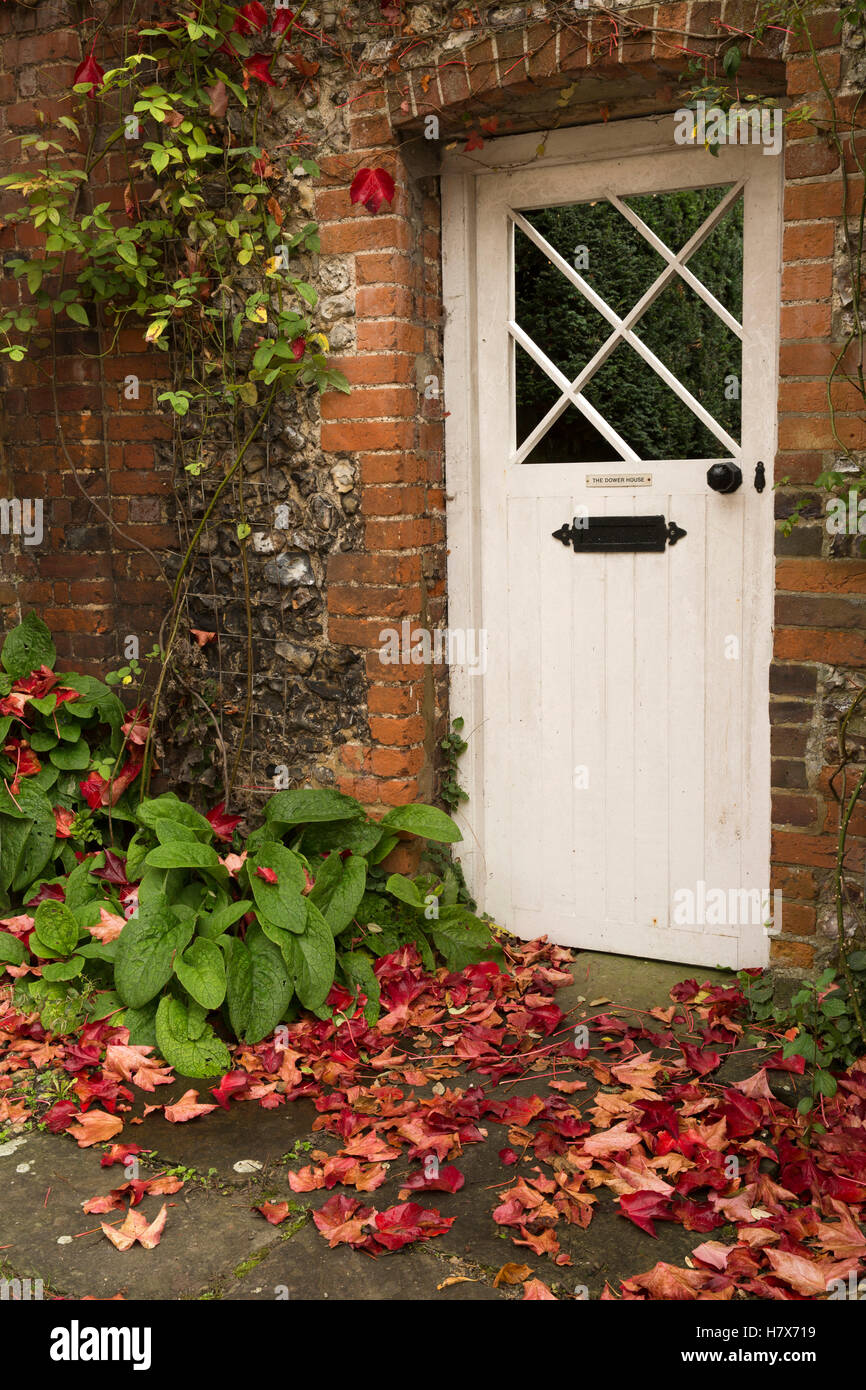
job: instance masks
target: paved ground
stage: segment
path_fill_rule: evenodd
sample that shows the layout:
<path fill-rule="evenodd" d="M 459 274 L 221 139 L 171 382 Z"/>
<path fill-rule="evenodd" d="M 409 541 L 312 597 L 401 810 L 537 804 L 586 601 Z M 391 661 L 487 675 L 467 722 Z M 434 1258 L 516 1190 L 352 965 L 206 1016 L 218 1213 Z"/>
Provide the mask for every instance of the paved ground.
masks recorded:
<path fill-rule="evenodd" d="M 156 1155 L 141 1164 L 141 1178 L 167 1167 L 184 1169 L 184 1189 L 167 1198 L 146 1196 L 139 1210 L 152 1221 L 164 1199 L 169 1203 L 168 1222 L 159 1246 L 119 1253 L 104 1237 L 98 1223 L 118 1218 L 85 1215 L 81 1203 L 122 1183 L 122 1167 L 101 1168 L 101 1149 L 80 1149 L 70 1137 L 30 1131 L 0 1145 L 0 1275 L 43 1279 L 46 1290 L 72 1298 L 185 1299 L 485 1300 L 522 1297 L 521 1288 L 493 1287 L 495 1272 L 508 1261 L 529 1264 L 554 1291 L 567 1295 L 582 1285 L 597 1298 L 605 1284 L 650 1269 L 659 1259 L 679 1263 L 702 1238 L 672 1222 L 661 1223 L 656 1241 L 617 1214 L 606 1188 L 588 1230 L 559 1224 L 556 1235 L 574 1263 L 565 1269 L 513 1243 L 492 1220 L 496 1186 L 520 1171 L 504 1168 L 497 1155 L 505 1139 L 497 1130 L 486 1143 L 468 1145 L 457 1162 L 467 1181 L 460 1193 L 431 1193 L 426 1203 L 457 1219 L 446 1234 L 428 1243 L 375 1259 L 344 1246 L 331 1251 L 309 1217 L 329 1193 L 293 1194 L 288 1186 L 286 1167 L 309 1161 L 306 1146 L 336 1152 L 336 1140 L 312 1127 L 316 1112 L 311 1101 L 303 1099 L 270 1111 L 248 1102 L 185 1124 L 172 1124 L 156 1112 L 122 1134 Z M 574 986 L 556 994 L 557 1003 L 566 1012 L 583 997 L 587 1006 L 603 997 L 638 1010 L 667 1004 L 670 986 L 686 976 L 725 981 L 727 973 L 583 952 L 573 964 Z M 397 1161 L 389 1181 L 371 1197 L 378 1210 L 395 1203 L 406 1163 Z M 275 1228 L 253 1209 L 264 1200 L 292 1202 L 289 1219 Z M 148 1099 L 166 1104 L 194 1085 L 205 1101 L 208 1082 L 179 1080 Z M 545 1081 L 526 1080 L 490 1092 L 508 1097 L 544 1091 Z M 453 1275 L 472 1280 L 443 1285 Z"/>

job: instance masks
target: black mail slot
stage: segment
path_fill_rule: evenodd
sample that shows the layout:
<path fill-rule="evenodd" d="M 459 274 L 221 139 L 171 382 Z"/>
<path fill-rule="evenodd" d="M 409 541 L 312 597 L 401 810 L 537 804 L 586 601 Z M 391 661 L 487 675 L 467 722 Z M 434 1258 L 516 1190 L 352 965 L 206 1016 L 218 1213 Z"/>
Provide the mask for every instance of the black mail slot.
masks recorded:
<path fill-rule="evenodd" d="M 551 535 L 565 545 L 572 545 L 575 552 L 636 552 L 640 551 L 663 552 L 668 544 L 673 545 L 687 533 L 674 522 L 666 522 L 664 516 L 627 516 L 575 517 L 570 527 L 567 522 Z"/>

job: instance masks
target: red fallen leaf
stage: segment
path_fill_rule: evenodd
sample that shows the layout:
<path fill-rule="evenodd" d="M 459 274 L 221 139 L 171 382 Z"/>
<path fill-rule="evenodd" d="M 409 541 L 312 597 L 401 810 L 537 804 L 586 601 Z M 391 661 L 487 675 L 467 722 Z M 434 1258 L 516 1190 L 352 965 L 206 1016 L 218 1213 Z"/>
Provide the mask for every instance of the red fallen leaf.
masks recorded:
<path fill-rule="evenodd" d="M 647 1273 L 622 1281 L 622 1289 L 633 1297 L 643 1291 L 649 1292 L 650 1298 L 669 1301 L 683 1301 L 699 1299 L 725 1301 L 733 1298 L 734 1282 L 724 1276 L 706 1271 L 692 1270 L 676 1267 L 660 1261 Z"/>
<path fill-rule="evenodd" d="M 271 25 L 271 33 L 274 35 L 279 35 L 289 30 L 295 17 L 294 12 L 278 4 Z"/>
<path fill-rule="evenodd" d="M 724 1093 L 725 1104 L 721 1109 L 726 1121 L 727 1135 L 733 1139 L 751 1137 L 762 1124 L 763 1108 L 758 1102 L 731 1088 Z"/>
<path fill-rule="evenodd" d="M 339 1244 L 346 1243 L 355 1246 L 365 1243 L 368 1238 L 368 1232 L 364 1229 L 366 1224 L 375 1213 L 373 1208 L 365 1207 L 356 1199 L 347 1197 L 342 1194 L 333 1194 L 313 1215 L 314 1225 L 328 1240 L 332 1249 Z"/>
<path fill-rule="evenodd" d="M 537 1234 L 533 1234 L 522 1224 L 520 1230 L 523 1240 L 512 1236 L 513 1244 L 518 1245 L 525 1245 L 538 1255 L 548 1254 L 554 1256 L 560 1249 L 559 1243 L 552 1229 L 548 1228 Z"/>
<path fill-rule="evenodd" d="M 55 820 L 56 834 L 57 838 L 66 839 L 70 837 L 72 824 L 75 819 L 75 812 L 56 806 L 53 810 Z"/>
<path fill-rule="evenodd" d="M 116 1228 L 106 1223 L 101 1223 L 104 1234 L 120 1251 L 128 1251 L 137 1240 L 145 1249 L 151 1250 L 158 1245 L 167 1220 L 167 1208 L 164 1203 L 157 1217 L 152 1223 L 148 1224 L 147 1219 L 141 1212 L 130 1209 L 122 1225 Z"/>
<path fill-rule="evenodd" d="M 798 1292 L 807 1297 L 815 1298 L 825 1293 L 831 1281 L 835 1279 L 846 1279 L 850 1271 L 858 1269 L 858 1259 L 854 1257 L 835 1262 L 806 1259 L 801 1256 L 766 1247 L 764 1254 L 776 1276 Z"/>
<path fill-rule="evenodd" d="M 265 1215 L 266 1220 L 273 1225 L 279 1225 L 287 1218 L 290 1209 L 287 1201 L 277 1203 L 265 1202 L 254 1209 Z"/>
<path fill-rule="evenodd" d="M 110 1115 L 100 1110 L 93 1110 L 79 1116 L 77 1124 L 69 1129 L 69 1133 L 76 1139 L 80 1147 L 87 1147 L 97 1143 L 107 1142 L 123 1129 L 123 1122 L 119 1117 Z"/>
<path fill-rule="evenodd" d="M 245 36 L 254 33 L 260 33 L 268 24 L 267 12 L 259 0 L 251 0 L 251 3 L 245 4 L 238 10 L 232 27 L 233 31 Z"/>
<path fill-rule="evenodd" d="M 93 99 L 104 78 L 104 71 L 94 57 L 93 48 L 81 64 L 77 68 L 73 77 L 73 87 L 88 82 L 92 84 L 87 95 L 89 99 Z"/>
<path fill-rule="evenodd" d="M 519 1161 L 519 1155 L 511 1148 L 506 1147 L 500 1150 L 498 1155 L 502 1163 L 506 1165 L 513 1165 Z"/>
<path fill-rule="evenodd" d="M 446 1233 L 456 1218 L 446 1218 L 434 1209 L 423 1209 L 418 1203 L 408 1202 L 375 1214 L 374 1220 L 376 1241 L 391 1251 L 401 1248 L 407 1244 L 428 1239 Z"/>
<path fill-rule="evenodd" d="M 289 1185 L 293 1191 L 298 1192 L 318 1190 L 324 1187 L 324 1169 L 308 1165 L 295 1172 L 291 1170 L 288 1174 Z"/>
<path fill-rule="evenodd" d="M 185 1122 L 213 1111 L 217 1106 L 210 1104 L 203 1104 L 198 1101 L 198 1092 L 191 1088 L 173 1105 L 166 1106 L 164 1110 L 165 1118 L 173 1123 Z"/>
<path fill-rule="evenodd" d="M 687 1063 L 698 1075 L 703 1076 L 713 1071 L 720 1065 L 722 1055 L 709 1049 L 703 1050 L 692 1044 L 679 1043 L 679 1045 Z"/>
<path fill-rule="evenodd" d="M 664 1194 L 651 1191 L 638 1191 L 638 1192 L 623 1194 L 619 1200 L 621 1213 L 629 1218 L 633 1223 L 656 1239 L 657 1233 L 653 1224 L 653 1220 L 673 1220 L 669 1199 Z"/>
<path fill-rule="evenodd" d="M 273 58 L 262 55 L 254 55 L 244 61 L 244 88 L 248 88 L 250 76 L 273 88 L 277 85 L 270 71 L 270 65 Z"/>
<path fill-rule="evenodd" d="M 133 1143 L 119 1143 L 111 1146 L 109 1150 L 101 1157 L 101 1166 L 107 1167 L 119 1162 L 125 1164 L 134 1156 L 144 1151 L 139 1146 Z"/>
<path fill-rule="evenodd" d="M 350 187 L 350 203 L 361 203 L 373 214 L 377 213 L 384 202 L 392 203 L 395 192 L 395 183 L 390 173 L 381 167 L 373 168 L 364 167 L 359 170 Z"/>
<path fill-rule="evenodd" d="M 215 639 L 217 635 L 215 631 L 200 630 L 191 628 L 190 633 L 200 647 L 203 647 Z"/>
<path fill-rule="evenodd" d="M 63 1099 L 57 1102 L 44 1114 L 43 1119 L 51 1133 L 59 1133 L 68 1129 L 79 1113 L 77 1107 L 72 1101 Z"/>
<path fill-rule="evenodd" d="M 662 1102 L 655 1102 L 642 1100 L 634 1103 L 643 1112 L 648 1126 L 655 1132 L 663 1132 L 676 1139 L 679 1133 L 679 1118 L 672 1106 Z"/>
<path fill-rule="evenodd" d="M 545 1283 L 538 1278 L 528 1279 L 524 1284 L 524 1290 L 523 1301 L 558 1301 Z"/>
<path fill-rule="evenodd" d="M 219 1086 L 210 1088 L 210 1092 L 221 1106 L 228 1111 L 229 1106 L 228 1102 L 231 1095 L 246 1088 L 250 1078 L 246 1072 L 236 1071 L 225 1074 L 221 1079 Z"/>
<path fill-rule="evenodd" d="M 692 1257 L 720 1271 L 725 1270 L 731 1254 L 735 1247 L 716 1241 L 706 1241 L 692 1250 Z"/>
<path fill-rule="evenodd" d="M 206 818 L 219 839 L 230 842 L 235 828 L 242 820 L 242 816 L 230 816 L 225 813 L 225 802 L 223 801 L 206 813 Z"/>
<path fill-rule="evenodd" d="M 105 1079 L 128 1080 L 144 1091 L 153 1092 L 158 1085 L 170 1084 L 174 1079 L 171 1070 L 163 1066 L 156 1058 L 148 1055 L 154 1051 L 152 1047 L 144 1045 L 131 1046 L 114 1043 L 107 1046 L 103 1066 Z"/>
<path fill-rule="evenodd" d="M 693 1000 L 695 996 L 701 992 L 701 988 L 693 977 L 674 985 L 669 992 L 671 998 L 677 1002 L 687 1002 Z"/>
<path fill-rule="evenodd" d="M 277 885 L 279 881 L 276 873 L 273 869 L 266 867 L 258 866 L 255 871 L 256 875 L 262 879 L 267 883 L 273 885 Z"/>
<path fill-rule="evenodd" d="M 402 1183 L 399 1195 L 402 1201 L 405 1193 L 421 1191 L 439 1191 L 453 1193 L 458 1191 L 464 1186 L 465 1180 L 464 1174 L 453 1165 L 445 1165 L 439 1168 L 437 1176 L 428 1178 L 422 1170 L 415 1173 Z"/>

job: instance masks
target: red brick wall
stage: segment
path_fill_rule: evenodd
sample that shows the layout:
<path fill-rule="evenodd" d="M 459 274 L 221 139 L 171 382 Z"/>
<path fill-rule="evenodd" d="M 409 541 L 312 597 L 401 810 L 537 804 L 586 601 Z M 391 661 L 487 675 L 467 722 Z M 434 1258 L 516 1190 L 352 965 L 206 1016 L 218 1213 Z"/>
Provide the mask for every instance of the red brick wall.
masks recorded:
<path fill-rule="evenodd" d="M 97 669 L 118 663 L 127 634 L 137 635 L 142 653 L 153 644 L 166 604 L 167 591 L 154 560 L 140 549 L 142 545 L 158 552 L 176 544 L 177 532 L 168 496 L 172 489 L 170 460 L 156 458 L 155 441 L 171 439 L 168 422 L 153 413 L 153 396 L 168 373 L 167 360 L 146 348 L 138 331 L 125 329 L 112 349 L 109 334 L 58 332 L 56 368 L 48 345 L 34 350 L 29 360 L 16 366 L 3 359 L 3 496 L 44 500 L 44 536 L 41 546 L 27 546 L 3 537 L 0 564 L 0 598 L 6 623 L 35 607 L 54 631 L 59 656 L 66 665 Z M 49 116 L 48 137 L 66 140 L 66 133 L 49 119 L 67 110 L 65 98 L 82 55 L 81 30 L 67 26 L 66 9 L 50 3 L 28 9 L 8 3 L 0 8 L 0 174 L 22 169 L 17 141 L 8 137 L 37 130 L 36 109 Z M 121 209 L 126 172 L 122 157 L 109 155 L 94 192 Z M 41 235 L 23 223 L 0 230 L 0 254 L 4 263 L 40 244 Z M 0 280 L 3 307 L 19 303 L 20 283 L 7 271 Z M 139 378 L 139 399 L 124 399 L 123 380 L 132 373 Z M 3 208 L 17 205 L 17 195 L 4 196 Z M 52 372 L 56 382 L 59 429 L 55 414 Z M 110 32 L 101 41 L 113 52 Z"/>

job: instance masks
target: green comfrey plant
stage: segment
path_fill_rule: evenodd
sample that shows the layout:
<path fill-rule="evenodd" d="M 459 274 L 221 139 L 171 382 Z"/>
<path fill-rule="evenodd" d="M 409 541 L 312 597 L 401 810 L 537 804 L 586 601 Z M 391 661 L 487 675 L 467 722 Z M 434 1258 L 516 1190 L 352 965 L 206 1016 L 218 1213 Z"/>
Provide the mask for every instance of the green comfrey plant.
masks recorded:
<path fill-rule="evenodd" d="M 76 864 L 75 851 L 101 842 L 113 819 L 130 822 L 134 814 L 126 790 L 141 766 L 129 752 L 124 727 L 127 711 L 108 686 L 93 677 L 73 672 L 55 673 L 56 650 L 48 628 L 32 613 L 7 635 L 0 653 L 0 845 L 0 909 L 7 909 L 13 895 L 23 892 L 55 863 L 70 871 Z"/>
<path fill-rule="evenodd" d="M 774 982 L 760 974 L 757 978 L 746 971 L 739 973 L 740 984 L 756 1023 L 772 1026 L 774 1032 L 795 1033 L 784 1041 L 782 1052 L 784 1059 L 799 1055 L 812 1069 L 812 1095 L 803 1097 L 798 1104 L 799 1113 L 808 1114 L 813 1110 L 817 1095 L 829 1098 L 836 1094 L 837 1084 L 833 1071 L 850 1068 L 863 1050 L 858 1021 L 866 1004 L 866 950 L 855 950 L 848 955 L 847 963 L 855 994 L 853 999 L 846 978 L 831 967 L 825 970 L 816 980 L 803 982 L 786 1005 L 777 1002 Z"/>
<path fill-rule="evenodd" d="M 375 958 L 406 942 L 417 943 L 426 968 L 435 968 L 435 951 L 452 971 L 483 959 L 503 959 L 489 926 L 456 902 L 456 885 L 428 876 L 387 875 L 379 865 L 404 833 L 447 844 L 461 837 L 447 814 L 424 804 L 396 808 L 376 823 L 355 799 L 329 789 L 276 792 L 267 805 L 264 824 L 246 839 L 243 853 L 218 854 L 210 821 L 171 793 L 143 800 L 135 812 L 138 825 L 124 856 L 99 854 L 81 861 L 71 874 L 37 885 L 43 893 L 61 888 L 64 901 L 46 898 L 37 905 L 28 948 L 18 936 L 0 935 L 1 948 L 14 964 L 40 963 L 42 979 L 18 985 L 17 1000 L 31 1007 L 60 1006 L 68 980 L 82 978 L 96 991 L 89 1012 L 128 1025 L 132 1042 L 154 1044 L 177 1071 L 195 1077 L 218 1075 L 231 1066 L 225 1035 L 258 1044 L 304 1008 L 323 1018 L 332 1016 L 326 1001 L 335 982 L 363 1005 L 369 1023 L 378 1017 L 379 986 L 374 971 Z M 117 918 L 135 880 L 138 884 L 136 909 L 113 940 L 95 940 L 90 928 Z M 373 916 L 390 916 L 380 929 Z"/>

